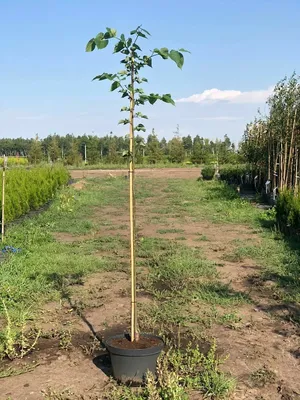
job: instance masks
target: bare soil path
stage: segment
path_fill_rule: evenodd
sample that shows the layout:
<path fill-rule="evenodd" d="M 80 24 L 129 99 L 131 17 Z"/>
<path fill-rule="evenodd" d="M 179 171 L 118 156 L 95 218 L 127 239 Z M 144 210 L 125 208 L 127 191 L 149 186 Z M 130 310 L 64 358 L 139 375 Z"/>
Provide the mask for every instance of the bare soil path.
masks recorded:
<path fill-rule="evenodd" d="M 156 168 L 150 169 L 136 169 L 135 173 L 137 177 L 158 178 L 167 178 L 190 179 L 197 179 L 200 175 L 200 169 L 196 168 L 170 168 L 160 169 Z M 113 176 L 127 176 L 127 170 L 125 169 L 123 170 L 70 170 L 71 177 L 74 179 L 89 178 L 95 177 L 99 178 Z"/>

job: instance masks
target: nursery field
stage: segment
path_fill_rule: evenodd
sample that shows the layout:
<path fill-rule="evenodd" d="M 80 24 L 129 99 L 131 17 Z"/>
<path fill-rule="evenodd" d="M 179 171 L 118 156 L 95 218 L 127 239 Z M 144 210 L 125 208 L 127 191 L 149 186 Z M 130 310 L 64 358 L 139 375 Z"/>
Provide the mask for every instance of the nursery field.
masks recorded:
<path fill-rule="evenodd" d="M 300 399 L 300 326 L 300 242 L 295 238 L 286 238 L 275 228 L 273 211 L 264 211 L 238 196 L 236 192 L 224 183 L 215 181 L 197 181 L 200 172 L 195 169 L 137 170 L 136 186 L 138 294 L 138 318 L 141 331 L 163 334 L 168 344 L 168 350 L 159 360 L 158 383 L 150 381 L 145 389 L 131 388 L 116 385 L 111 379 L 108 358 L 99 341 L 114 332 L 124 332 L 130 325 L 129 231 L 128 226 L 128 181 L 124 177 L 127 171 L 72 171 L 73 185 L 63 190 L 48 210 L 9 229 L 5 244 L 23 249 L 20 253 L 10 255 L 1 265 L 0 284 L 1 303 L 0 308 L 0 399 L 97 400 L 137 400 L 226 398 L 238 400 L 287 400 Z"/>

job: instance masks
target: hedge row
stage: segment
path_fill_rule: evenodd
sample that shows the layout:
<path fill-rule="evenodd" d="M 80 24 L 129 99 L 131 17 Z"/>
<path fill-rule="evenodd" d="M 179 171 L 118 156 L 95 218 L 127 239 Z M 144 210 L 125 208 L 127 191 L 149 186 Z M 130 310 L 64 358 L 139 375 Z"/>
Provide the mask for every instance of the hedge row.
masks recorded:
<path fill-rule="evenodd" d="M 277 222 L 283 232 L 288 233 L 300 233 L 300 193 L 296 194 L 291 190 L 285 190 L 280 193 L 277 199 L 276 206 L 276 216 Z"/>
<path fill-rule="evenodd" d="M 59 165 L 49 166 L 35 167 L 28 169 L 22 168 L 18 168 L 6 171 L 5 198 L 5 221 L 8 222 L 12 221 L 32 210 L 37 209 L 52 199 L 58 189 L 63 185 L 67 184 L 69 177 L 67 169 Z M 2 172 L 0 180 L 2 189 Z"/>
<path fill-rule="evenodd" d="M 7 159 L 7 163 L 8 167 L 11 166 L 26 166 L 30 163 L 29 162 L 27 157 L 8 157 Z M 1 157 L 0 160 L 0 166 L 3 167 L 3 157 Z"/>
<path fill-rule="evenodd" d="M 219 169 L 220 179 L 227 182 L 227 183 L 234 184 L 240 184 L 244 181 L 247 174 L 250 174 L 251 171 L 249 166 L 245 164 L 232 165 L 228 164 L 230 165 L 221 165 Z"/>

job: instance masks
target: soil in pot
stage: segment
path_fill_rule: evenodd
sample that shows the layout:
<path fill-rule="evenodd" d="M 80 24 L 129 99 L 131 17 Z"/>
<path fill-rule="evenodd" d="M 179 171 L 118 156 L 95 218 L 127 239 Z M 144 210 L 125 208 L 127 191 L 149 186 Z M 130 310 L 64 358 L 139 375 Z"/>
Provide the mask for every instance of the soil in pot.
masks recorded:
<path fill-rule="evenodd" d="M 117 338 L 110 341 L 110 344 L 115 347 L 122 349 L 145 349 L 153 347 L 158 346 L 161 344 L 161 340 L 155 337 L 150 337 L 140 336 L 139 340 L 137 341 L 131 341 L 129 335 L 127 335 L 121 338 Z"/>

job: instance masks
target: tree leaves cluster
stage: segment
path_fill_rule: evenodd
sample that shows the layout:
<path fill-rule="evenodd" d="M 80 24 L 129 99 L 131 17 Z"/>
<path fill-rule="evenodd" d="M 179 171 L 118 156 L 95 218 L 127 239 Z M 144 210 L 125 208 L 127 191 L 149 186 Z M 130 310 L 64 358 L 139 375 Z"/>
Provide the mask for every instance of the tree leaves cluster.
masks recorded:
<path fill-rule="evenodd" d="M 259 112 L 257 117 L 251 122 L 246 127 L 241 145 L 241 149 L 246 161 L 250 163 L 258 170 L 262 186 L 266 180 L 270 180 L 271 184 L 271 189 L 279 188 L 280 189 L 289 188 L 297 190 L 299 185 L 300 149 L 300 79 L 294 72 L 290 78 L 286 77 L 277 83 L 272 94 L 267 101 L 269 111 L 267 115 L 263 115 Z"/>
<path fill-rule="evenodd" d="M 170 50 L 164 47 L 159 49 L 155 48 L 147 54 L 143 53 L 141 48 L 137 42 L 141 39 L 146 39 L 152 35 L 140 25 L 136 29 L 131 31 L 127 38 L 123 33 L 119 37 L 116 30 L 111 28 L 106 28 L 106 32 L 101 32 L 95 37 L 89 40 L 86 46 L 86 51 L 91 52 L 96 49 L 101 50 L 107 47 L 110 41 L 114 41 L 113 53 L 120 53 L 122 56 L 120 62 L 125 68 L 115 73 L 111 73 L 103 72 L 92 79 L 100 81 L 106 80 L 110 81 L 110 91 L 118 90 L 122 98 L 128 99 L 131 103 L 130 107 L 122 107 L 121 111 L 131 112 L 133 108 L 148 103 L 152 105 L 159 101 L 175 105 L 174 101 L 169 93 L 164 94 L 152 93 L 146 94 L 141 85 L 148 82 L 146 78 L 141 76 L 140 72 L 143 68 L 148 67 L 152 68 L 153 60 L 157 55 L 164 60 L 169 59 L 174 61 L 177 67 L 181 69 L 184 63 L 184 58 L 183 53 L 188 51 L 184 49 L 174 50 Z M 132 118 L 147 119 L 147 116 L 140 112 L 135 112 Z M 144 124 L 140 123 L 133 127 L 138 132 L 146 130 Z M 130 118 L 120 119 L 119 124 L 126 125 L 130 123 Z"/>

